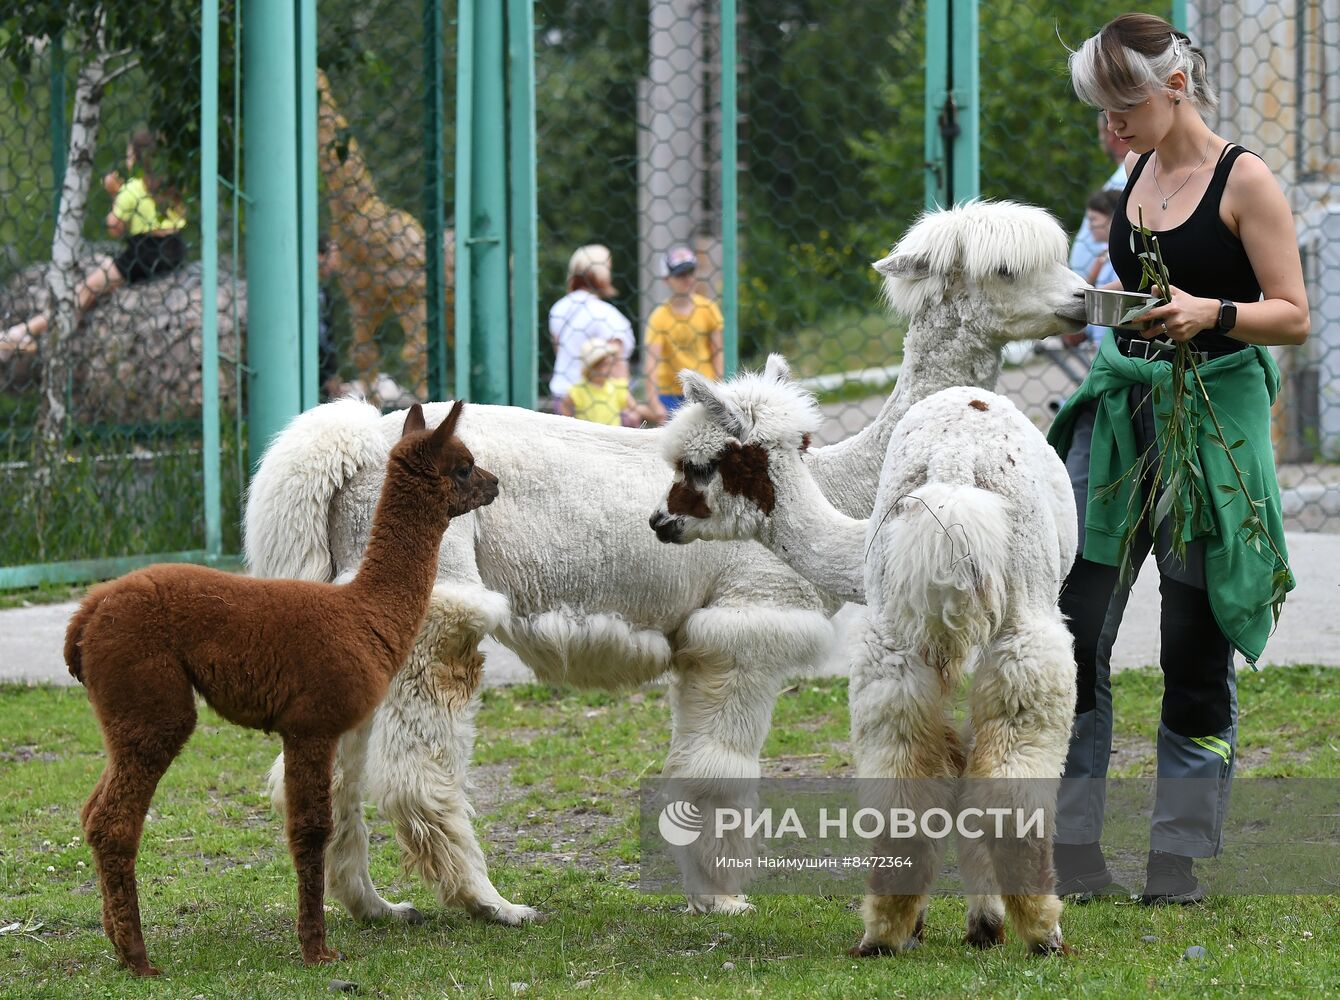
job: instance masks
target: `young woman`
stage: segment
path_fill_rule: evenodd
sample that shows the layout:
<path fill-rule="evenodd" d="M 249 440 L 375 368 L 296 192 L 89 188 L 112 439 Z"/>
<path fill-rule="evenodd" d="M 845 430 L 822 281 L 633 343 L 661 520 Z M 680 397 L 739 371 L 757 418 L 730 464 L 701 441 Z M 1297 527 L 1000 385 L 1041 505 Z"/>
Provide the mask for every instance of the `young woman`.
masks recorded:
<path fill-rule="evenodd" d="M 185 247 L 181 234 L 186 222 L 178 196 L 155 174 L 153 162 L 157 142 L 151 132 L 142 128 L 133 134 L 127 148 L 125 163 L 128 180 L 114 170 L 103 178 L 104 189 L 114 198 L 113 207 L 105 221 L 109 234 L 117 238 L 126 238 L 126 245 L 115 258 L 99 257 L 92 271 L 84 277 L 77 289 L 77 304 L 81 313 L 89 308 L 97 297 L 122 284 L 134 284 L 175 270 L 185 259 Z M 0 353 L 36 350 L 39 336 L 48 328 L 49 316 L 40 312 L 0 334 Z"/>
<path fill-rule="evenodd" d="M 1285 553 L 1269 432 L 1269 410 L 1280 376 L 1268 352 L 1252 345 L 1298 345 L 1309 335 L 1309 314 L 1291 210 L 1277 181 L 1261 158 L 1211 131 L 1203 117 L 1217 106 L 1202 53 L 1166 21 L 1148 14 L 1125 14 L 1110 22 L 1069 57 L 1072 82 L 1079 99 L 1103 111 L 1112 134 L 1129 145 L 1127 183 L 1111 224 L 1110 261 L 1125 289 L 1141 289 L 1142 270 L 1129 238 L 1139 220 L 1158 237 L 1171 285 L 1137 337 L 1109 334 L 1089 376 L 1059 415 L 1050 436 L 1070 467 L 1080 503 L 1080 554 L 1060 598 L 1075 638 L 1078 684 L 1077 712 L 1058 808 L 1055 857 L 1060 895 L 1111 892 L 1114 885 L 1100 847 L 1112 723 L 1109 657 L 1125 601 L 1118 570 L 1127 520 L 1143 508 L 1165 428 L 1164 403 L 1154 406 L 1152 386 L 1170 375 L 1169 355 L 1152 342 L 1188 344 L 1219 419 L 1231 421 L 1230 440 L 1245 439 L 1232 456 L 1249 475 L 1253 499 L 1265 499 L 1261 520 L 1277 552 Z M 1211 480 L 1209 504 L 1187 526 L 1185 560 L 1176 557 L 1166 518 L 1152 535 L 1146 523 L 1129 546 L 1134 569 L 1153 547 L 1161 576 L 1161 661 L 1165 685 L 1157 743 L 1158 781 L 1143 902 L 1149 904 L 1197 902 L 1204 894 L 1193 872 L 1193 858 L 1218 855 L 1234 762 L 1237 706 L 1233 662 L 1235 648 L 1254 661 L 1270 631 L 1274 577 L 1285 565 L 1268 550 L 1259 557 L 1238 529 L 1249 500 L 1223 497 Z M 1233 485 L 1226 449 L 1209 441 L 1203 426 L 1194 447 L 1208 478 Z M 1144 455 L 1144 475 L 1130 474 Z"/>

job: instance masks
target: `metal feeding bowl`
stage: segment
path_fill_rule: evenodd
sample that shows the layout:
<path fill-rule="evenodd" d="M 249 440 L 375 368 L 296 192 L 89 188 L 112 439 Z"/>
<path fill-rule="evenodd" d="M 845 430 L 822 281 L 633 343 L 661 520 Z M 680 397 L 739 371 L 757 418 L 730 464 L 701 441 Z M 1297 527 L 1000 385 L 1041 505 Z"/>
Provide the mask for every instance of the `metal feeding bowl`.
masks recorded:
<path fill-rule="evenodd" d="M 1124 326 L 1121 321 L 1131 310 L 1141 306 L 1145 306 L 1155 301 L 1155 297 L 1145 293 L 1093 288 L 1084 289 L 1085 312 L 1088 322 L 1094 325 L 1125 329 L 1140 329 L 1139 321 L 1132 321 Z"/>

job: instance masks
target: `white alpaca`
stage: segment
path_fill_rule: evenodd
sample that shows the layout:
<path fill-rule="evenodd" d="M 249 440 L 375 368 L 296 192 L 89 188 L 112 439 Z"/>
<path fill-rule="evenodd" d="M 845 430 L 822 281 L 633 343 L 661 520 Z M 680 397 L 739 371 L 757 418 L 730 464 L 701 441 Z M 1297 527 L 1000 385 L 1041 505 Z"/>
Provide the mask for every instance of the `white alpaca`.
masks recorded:
<path fill-rule="evenodd" d="M 493 886 L 470 822 L 472 811 L 465 795 L 482 636 L 494 632 L 546 681 L 607 688 L 629 688 L 670 672 L 673 727 L 665 775 L 703 783 L 756 776 L 774 699 L 786 676 L 818 662 L 830 641 L 832 600 L 753 542 L 682 548 L 658 545 L 645 523 L 671 478 L 660 457 L 664 432 L 623 430 L 511 408 L 471 406 L 457 434 L 502 482 L 502 494 L 490 507 L 454 521 L 443 540 L 440 583 L 418 644 L 368 729 L 342 742 L 327 890 L 359 918 L 418 916 L 410 905 L 393 906 L 377 895 L 367 871 L 367 829 L 360 809 L 365 775 L 380 810 L 393 821 L 407 864 L 434 885 L 440 900 L 510 924 L 533 917 L 533 910 L 507 902 Z M 828 499 L 851 516 L 869 516 L 890 432 L 914 401 L 945 386 L 969 382 L 994 386 L 1003 342 L 1081 329 L 1080 280 L 1063 265 L 1065 236 L 1047 213 L 1023 206 L 981 203 L 927 216 L 905 239 L 996 240 L 1014 277 L 988 280 L 965 311 L 927 299 L 925 324 L 914 324 L 905 341 L 904 375 L 876 421 L 855 437 L 809 454 L 810 471 Z M 379 418 L 366 407 L 336 402 L 302 414 L 272 442 L 252 483 L 245 517 L 248 565 L 259 575 L 335 580 L 357 565 L 398 420 L 394 414 Z M 737 893 L 690 897 L 692 909 L 734 912 L 748 907 Z M 430 426 L 445 417 L 449 403 L 425 406 Z M 968 280 L 965 272 L 945 286 L 946 295 Z M 705 867 L 708 859 L 689 856 L 683 863 Z"/>
<path fill-rule="evenodd" d="M 790 380 L 784 361 L 774 354 L 765 373 L 716 385 L 688 370 L 681 375 L 689 402 L 668 428 L 666 457 L 677 470 L 675 483 L 650 523 L 662 541 L 756 538 L 817 584 L 866 602 L 869 612 L 854 643 L 849 700 L 857 777 L 863 781 L 863 804 L 877 809 L 954 807 L 953 778 L 1012 780 L 966 790 L 960 806 L 1054 811 L 1056 786 L 1063 767 L 1076 694 L 1071 638 L 1057 607 L 1059 589 L 1076 551 L 1076 511 L 1065 467 L 1039 431 L 1004 397 L 977 387 L 948 388 L 915 404 L 893 431 L 871 518 L 848 518 L 826 501 L 803 461 L 805 442 L 820 420 L 812 397 Z M 1007 886 L 1004 907 L 1020 936 L 1038 953 L 1062 949 L 1059 902 L 1052 893 L 1050 818 L 1044 838 L 959 840 L 969 884 Z M 866 932 L 856 954 L 898 952 L 920 937 L 926 903 L 945 841 L 924 839 L 884 846 L 915 859 L 898 895 L 874 877 L 863 910 Z M 969 901 L 968 942 L 984 948 L 1004 940 L 1000 900 L 979 894 Z M 968 658 L 977 657 L 969 713 L 971 733 L 965 747 L 952 727 L 950 713 Z"/>

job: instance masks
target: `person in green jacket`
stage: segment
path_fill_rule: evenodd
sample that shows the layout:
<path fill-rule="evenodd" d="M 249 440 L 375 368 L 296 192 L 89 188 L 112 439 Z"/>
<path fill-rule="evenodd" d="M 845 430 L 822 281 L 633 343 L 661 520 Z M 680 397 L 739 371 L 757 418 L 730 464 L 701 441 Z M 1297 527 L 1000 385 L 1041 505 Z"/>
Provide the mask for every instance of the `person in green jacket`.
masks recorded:
<path fill-rule="evenodd" d="M 1100 847 L 1112 729 L 1109 659 L 1129 589 L 1120 585 L 1119 565 L 1124 553 L 1136 571 L 1153 548 L 1160 574 L 1163 701 L 1157 739 L 1158 779 L 1143 904 L 1194 903 L 1204 896 L 1192 860 L 1219 854 L 1235 755 L 1237 706 L 1233 657 L 1235 648 L 1254 662 L 1271 630 L 1271 606 L 1290 586 L 1269 432 L 1269 407 L 1278 386 L 1278 369 L 1263 345 L 1298 345 L 1307 339 L 1310 321 L 1292 213 L 1280 187 L 1263 160 L 1211 131 L 1203 117 L 1216 106 L 1204 55 L 1166 21 L 1150 14 L 1125 14 L 1108 23 L 1069 57 L 1072 82 L 1079 99 L 1103 111 L 1112 134 L 1129 145 L 1126 185 L 1111 225 L 1110 258 L 1122 288 L 1141 290 L 1142 269 L 1130 236 L 1139 220 L 1158 237 L 1170 284 L 1139 330 L 1109 331 L 1087 380 L 1059 413 L 1049 437 L 1068 464 L 1080 517 L 1080 556 L 1065 582 L 1060 602 L 1075 639 L 1078 689 L 1076 715 L 1057 811 L 1054 855 L 1060 895 L 1100 894 L 1117 890 Z M 1187 344 L 1224 435 L 1235 444 L 1231 457 L 1192 391 L 1190 473 L 1164 507 L 1177 504 L 1183 516 L 1163 518 L 1152 532 L 1148 515 L 1131 537 L 1128 523 L 1146 509 L 1167 427 L 1173 351 L 1176 344 Z M 1234 463 L 1247 474 L 1251 498 L 1218 489 L 1237 485 Z"/>

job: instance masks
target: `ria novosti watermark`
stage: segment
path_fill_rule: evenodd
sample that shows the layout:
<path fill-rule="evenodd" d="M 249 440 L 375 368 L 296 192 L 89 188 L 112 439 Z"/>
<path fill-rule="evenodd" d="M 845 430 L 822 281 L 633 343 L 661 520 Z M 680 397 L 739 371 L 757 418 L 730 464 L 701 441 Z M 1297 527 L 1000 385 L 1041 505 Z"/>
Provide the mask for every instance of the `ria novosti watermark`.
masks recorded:
<path fill-rule="evenodd" d="M 641 791 L 641 887 L 648 891 L 830 893 L 846 891 L 918 892 L 927 890 L 994 893 L 1039 891 L 1039 874 L 1049 863 L 1058 781 L 957 780 L 891 781 L 811 778 L 723 781 L 707 784 L 670 780 L 644 782 Z M 1334 862 L 1340 842 L 1340 779 L 1238 779 L 1232 805 L 1221 828 L 1212 817 L 1192 815 L 1170 830 L 1200 856 L 1196 872 L 1216 893 L 1332 893 L 1340 890 Z M 1159 814 L 1159 800 L 1200 801 L 1215 783 L 1186 780 L 1163 783 L 1156 798 L 1153 778 L 1067 783 L 1067 797 L 1092 797 L 1106 802 L 1103 842 L 1113 872 L 1134 889 L 1142 885 L 1151 818 L 1156 815 L 1162 835 L 1170 834 L 1168 816 Z"/>

